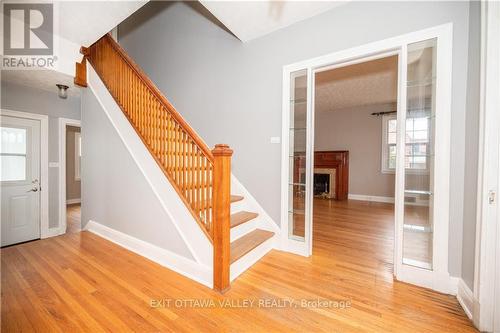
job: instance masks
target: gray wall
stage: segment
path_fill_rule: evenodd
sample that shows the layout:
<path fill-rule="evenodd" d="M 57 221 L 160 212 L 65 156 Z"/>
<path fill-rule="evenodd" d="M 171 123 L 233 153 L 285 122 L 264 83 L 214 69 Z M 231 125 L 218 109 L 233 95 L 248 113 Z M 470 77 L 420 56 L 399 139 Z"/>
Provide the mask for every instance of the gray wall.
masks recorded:
<path fill-rule="evenodd" d="M 462 256 L 462 278 L 471 290 L 473 291 L 475 250 L 476 215 L 477 195 L 477 184 L 478 162 L 477 163 L 479 140 L 479 112 L 480 90 L 480 37 L 481 33 L 480 20 L 481 11 L 479 2 L 475 1 L 470 3 L 469 36 L 469 46 L 467 78 L 469 86 L 467 98 L 467 103 L 465 141 L 465 172 L 464 193 L 463 218 L 464 220 Z"/>
<path fill-rule="evenodd" d="M 464 186 L 464 141 L 467 86 L 468 43 L 469 7 L 468 2 L 350 2 L 335 9 L 246 43 L 242 43 L 214 22 L 214 18 L 196 3 L 181 3 L 150 2 L 119 26 L 119 41 L 209 145 L 228 142 L 234 150 L 233 171 L 275 221 L 280 222 L 280 145 L 269 144 L 269 138 L 281 134 L 282 66 L 317 56 L 449 22 L 453 22 L 453 64 L 451 156 L 450 225 L 450 273 L 454 276 L 461 276 L 462 255 Z"/>
<path fill-rule="evenodd" d="M 52 92 L 14 84 L 2 81 L 1 86 L 1 107 L 12 110 L 47 115 L 49 116 L 49 162 L 59 162 L 58 149 L 59 142 L 58 125 L 58 118 L 63 118 L 80 119 L 80 97 L 69 97 L 65 100 L 58 97 L 56 90 Z M 59 203 L 59 193 L 58 168 L 49 168 L 49 228 L 58 227 Z"/>
<path fill-rule="evenodd" d="M 81 180 L 75 180 L 75 159 L 76 149 L 75 134 L 80 132 L 80 127 L 68 126 L 66 128 L 66 199 L 68 200 L 81 198 Z"/>
<path fill-rule="evenodd" d="M 349 150 L 349 194 L 394 197 L 395 183 L 395 175 L 381 173 L 382 135 L 382 117 L 371 116 L 371 112 L 387 111 L 395 108 L 390 105 L 372 105 L 331 111 L 315 112 L 315 151 L 334 150 Z"/>
<path fill-rule="evenodd" d="M 82 228 L 91 220 L 191 259 L 191 254 L 152 190 L 144 176 L 127 149 L 99 103 L 90 89 L 85 89 L 82 95 L 82 219 Z"/>

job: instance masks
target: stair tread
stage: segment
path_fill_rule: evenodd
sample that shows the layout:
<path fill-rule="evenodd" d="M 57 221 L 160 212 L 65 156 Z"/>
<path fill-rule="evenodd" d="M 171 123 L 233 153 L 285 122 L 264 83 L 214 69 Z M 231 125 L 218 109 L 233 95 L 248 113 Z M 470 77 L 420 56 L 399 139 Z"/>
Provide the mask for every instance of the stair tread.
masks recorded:
<path fill-rule="evenodd" d="M 267 240 L 274 236 L 274 232 L 269 231 L 260 229 L 256 229 L 251 232 L 232 242 L 231 241 L 230 258 L 230 262 L 232 263 L 236 261 L 248 253 Z"/>
<path fill-rule="evenodd" d="M 237 202 L 243 200 L 244 198 L 243 196 L 235 195 L 231 195 L 230 200 L 231 203 Z"/>
<path fill-rule="evenodd" d="M 242 224 L 251 220 L 257 217 L 259 215 L 256 213 L 245 211 L 241 211 L 230 215 L 230 227 L 232 228 Z"/>

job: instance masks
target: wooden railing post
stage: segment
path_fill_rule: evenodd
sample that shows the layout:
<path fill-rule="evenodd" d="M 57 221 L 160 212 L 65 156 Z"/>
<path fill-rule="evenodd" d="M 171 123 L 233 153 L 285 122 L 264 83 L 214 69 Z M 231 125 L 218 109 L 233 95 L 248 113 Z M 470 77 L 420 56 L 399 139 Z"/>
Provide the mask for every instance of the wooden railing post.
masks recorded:
<path fill-rule="evenodd" d="M 212 182 L 213 186 L 212 202 L 213 226 L 213 252 L 214 272 L 213 281 L 215 290 L 223 293 L 230 288 L 230 194 L 231 172 L 231 157 L 233 152 L 228 145 L 218 143 L 212 151 L 214 157 L 213 172 L 213 178 Z"/>
<path fill-rule="evenodd" d="M 83 87 L 87 87 L 87 82 L 86 65 L 87 57 L 89 54 L 89 49 L 84 47 L 80 47 L 80 52 L 83 56 L 81 63 L 76 63 L 75 67 L 75 71 L 74 84 Z"/>

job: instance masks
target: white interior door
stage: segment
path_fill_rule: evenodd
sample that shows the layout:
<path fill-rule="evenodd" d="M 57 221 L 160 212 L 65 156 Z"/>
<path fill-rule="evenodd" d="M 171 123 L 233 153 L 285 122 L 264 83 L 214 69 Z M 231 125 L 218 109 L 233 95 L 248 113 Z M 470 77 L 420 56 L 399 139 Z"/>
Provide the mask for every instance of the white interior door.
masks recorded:
<path fill-rule="evenodd" d="M 396 277 L 400 280 L 444 292 L 449 292 L 448 253 L 449 193 L 449 176 L 442 171 L 449 169 L 449 120 L 447 116 L 447 103 L 444 83 L 447 73 L 447 54 L 443 52 L 444 40 L 436 37 L 413 42 L 403 45 L 400 60 L 400 88 L 397 125 L 398 129 L 396 187 L 396 241 Z"/>
<path fill-rule="evenodd" d="M 5 246 L 40 238 L 40 121 L 29 119 L 6 116 L 2 115 L 0 125 L 0 159 L 1 211 L 1 246 Z"/>

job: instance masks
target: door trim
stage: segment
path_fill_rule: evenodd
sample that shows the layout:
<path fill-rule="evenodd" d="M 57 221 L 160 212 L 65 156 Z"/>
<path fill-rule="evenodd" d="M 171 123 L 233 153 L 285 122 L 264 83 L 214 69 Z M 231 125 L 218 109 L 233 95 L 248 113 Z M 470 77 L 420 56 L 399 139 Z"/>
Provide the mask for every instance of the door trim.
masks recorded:
<path fill-rule="evenodd" d="M 500 154 L 499 150 L 500 140 L 499 132 L 500 128 L 500 118 L 498 114 L 500 81 L 498 76 L 500 71 L 499 57 L 500 53 L 500 43 L 498 36 L 500 29 L 500 2 L 481 1 L 481 56 L 479 141 L 477 192 L 477 205 L 475 251 L 473 315 L 473 321 L 480 331 L 499 331 L 500 327 L 494 325 L 499 325 L 500 320 L 495 318 L 495 311 L 499 312 L 500 303 L 495 304 L 495 299 L 500 293 L 500 284 L 498 280 L 500 273 L 500 206 L 497 202 L 500 188 Z M 494 191 L 496 195 L 493 203 L 489 202 L 489 191 Z"/>
<path fill-rule="evenodd" d="M 81 128 L 81 120 L 72 119 L 68 118 L 59 118 L 58 121 L 59 143 L 59 187 L 59 233 L 63 235 L 66 231 L 67 225 L 66 181 L 66 126 L 72 126 Z"/>
<path fill-rule="evenodd" d="M 399 62 L 406 45 L 411 43 L 434 38 L 438 38 L 438 51 L 441 55 L 438 59 L 438 80 L 436 84 L 437 94 L 437 107 L 440 111 L 436 124 L 439 130 L 436 136 L 436 146 L 439 145 L 440 158 L 435 165 L 436 182 L 435 207 L 435 215 L 442 223 L 435 229 L 434 240 L 435 246 L 433 252 L 434 270 L 415 269 L 409 272 L 399 259 L 402 254 L 402 235 L 399 231 L 402 222 L 400 217 L 396 219 L 395 228 L 394 254 L 398 256 L 398 260 L 394 260 L 394 273 L 398 279 L 433 289 L 445 293 L 452 294 L 456 293 L 456 285 L 450 277 L 448 268 L 449 262 L 448 244 L 449 222 L 449 182 L 451 127 L 451 99 L 452 35 L 453 27 L 452 22 L 442 25 L 382 40 L 295 63 L 283 67 L 282 140 L 281 199 L 281 249 L 309 256 L 311 252 L 303 254 L 296 251 L 288 238 L 287 204 L 288 200 L 287 182 L 289 169 L 288 156 L 288 146 L 289 142 L 288 123 L 290 83 L 290 73 L 305 69 L 314 71 L 329 66 L 343 66 L 373 59 L 392 53 L 400 53 Z M 399 64 L 398 95 L 398 107 L 401 107 L 401 66 Z M 401 215 L 400 208 L 395 207 L 395 216 Z M 305 223 L 312 225 L 312 218 Z M 307 102 L 312 104 L 312 98 Z M 312 201 L 307 204 L 312 207 Z"/>
<path fill-rule="evenodd" d="M 45 238 L 57 235 L 58 228 L 49 228 L 49 206 L 48 195 L 49 191 L 48 170 L 48 116 L 32 113 L 1 108 L 0 111 L 0 115 L 26 119 L 36 120 L 40 121 L 40 182 L 41 186 L 40 205 L 40 238 Z"/>

